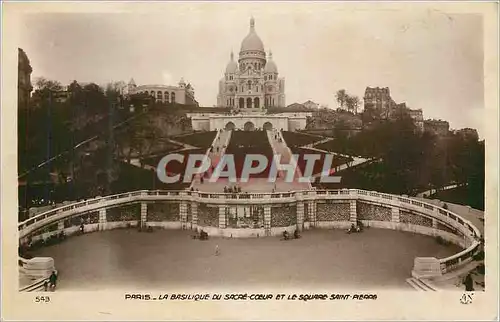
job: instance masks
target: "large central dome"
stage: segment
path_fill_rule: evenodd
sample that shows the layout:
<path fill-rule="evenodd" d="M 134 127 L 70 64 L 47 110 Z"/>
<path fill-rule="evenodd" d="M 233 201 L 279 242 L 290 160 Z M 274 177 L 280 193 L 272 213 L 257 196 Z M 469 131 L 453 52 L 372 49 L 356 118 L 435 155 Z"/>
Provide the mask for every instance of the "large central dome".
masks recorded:
<path fill-rule="evenodd" d="M 246 36 L 242 42 L 240 52 L 251 51 L 256 51 L 265 52 L 263 43 L 259 36 L 256 34 L 255 29 L 255 22 L 253 18 L 251 18 L 250 23 L 250 31 L 248 35 Z"/>

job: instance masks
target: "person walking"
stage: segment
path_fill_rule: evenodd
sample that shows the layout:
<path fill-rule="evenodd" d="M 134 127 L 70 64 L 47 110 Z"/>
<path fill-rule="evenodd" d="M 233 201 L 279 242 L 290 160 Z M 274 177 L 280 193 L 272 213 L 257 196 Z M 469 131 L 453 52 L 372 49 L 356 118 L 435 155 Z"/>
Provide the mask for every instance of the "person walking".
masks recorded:
<path fill-rule="evenodd" d="M 54 291 L 56 287 L 57 281 L 57 276 L 56 271 L 53 271 L 49 278 L 50 287 L 52 291 Z"/>
<path fill-rule="evenodd" d="M 220 250 L 219 245 L 216 245 L 215 248 L 215 256 L 219 256 L 220 254 Z"/>
<path fill-rule="evenodd" d="M 473 283 L 473 279 L 470 273 L 465 277 L 463 284 L 465 285 L 465 290 L 468 292 L 474 291 Z"/>

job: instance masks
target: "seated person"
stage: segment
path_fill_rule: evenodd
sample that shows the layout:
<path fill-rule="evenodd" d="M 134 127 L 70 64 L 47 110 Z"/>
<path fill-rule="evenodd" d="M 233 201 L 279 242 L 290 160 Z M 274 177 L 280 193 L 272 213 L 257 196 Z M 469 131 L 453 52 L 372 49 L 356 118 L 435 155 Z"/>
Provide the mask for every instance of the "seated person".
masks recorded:
<path fill-rule="evenodd" d="M 288 231 L 285 230 L 283 233 L 283 238 L 284 240 L 288 240 L 289 238 Z"/>
<path fill-rule="evenodd" d="M 356 231 L 356 225 L 355 227 L 354 223 L 352 223 L 351 226 L 347 231 L 347 233 L 352 233 Z"/>
<path fill-rule="evenodd" d="M 296 229 L 294 232 L 294 237 L 295 239 L 299 239 L 300 237 L 298 230 Z"/>

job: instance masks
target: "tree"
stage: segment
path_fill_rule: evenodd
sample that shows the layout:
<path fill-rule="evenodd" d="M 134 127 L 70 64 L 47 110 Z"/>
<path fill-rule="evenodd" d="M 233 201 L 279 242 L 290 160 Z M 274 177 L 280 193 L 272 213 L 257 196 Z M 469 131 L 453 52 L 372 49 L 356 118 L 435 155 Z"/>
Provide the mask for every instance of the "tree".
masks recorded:
<path fill-rule="evenodd" d="M 346 95 L 346 100 L 345 102 L 347 106 L 347 110 L 354 113 L 355 114 L 357 114 L 357 111 L 359 107 L 360 101 L 359 97 L 355 96 Z"/>
<path fill-rule="evenodd" d="M 339 104 L 341 109 L 344 109 L 344 104 L 345 106 L 346 102 L 348 96 L 345 90 L 346 89 L 341 89 L 337 91 L 336 95 L 336 99 Z"/>
<path fill-rule="evenodd" d="M 35 91 L 50 91 L 54 92 L 62 90 L 62 86 L 59 82 L 51 80 L 49 80 L 43 77 L 39 77 L 35 79 Z"/>

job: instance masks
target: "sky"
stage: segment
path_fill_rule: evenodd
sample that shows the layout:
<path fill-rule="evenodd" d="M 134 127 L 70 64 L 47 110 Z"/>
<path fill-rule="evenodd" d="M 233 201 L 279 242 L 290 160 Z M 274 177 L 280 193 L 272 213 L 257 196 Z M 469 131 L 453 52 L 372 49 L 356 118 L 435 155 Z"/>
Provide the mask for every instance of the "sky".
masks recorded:
<path fill-rule="evenodd" d="M 74 80 L 102 84 L 114 81 L 128 81 L 133 77 L 137 84 L 158 84 L 175 85 L 182 77 L 194 87 L 196 99 L 203 106 L 213 106 L 216 102 L 219 81 L 222 77 L 232 49 L 238 57 L 242 39 L 249 33 L 249 19 L 254 16 L 256 32 L 262 40 L 266 51 L 271 50 L 280 76 L 285 78 L 286 105 L 310 100 L 336 108 L 335 93 L 339 88 L 362 98 L 366 87 L 389 87 L 395 102 L 406 102 L 410 108 L 423 110 L 424 118 L 447 119 L 453 129 L 468 127 L 483 129 L 484 92 L 483 85 L 483 18 L 476 14 L 450 14 L 415 4 L 396 10 L 379 9 L 372 5 L 369 10 L 326 3 L 307 4 L 291 3 L 290 4 L 248 3 L 163 3 L 132 12 L 126 8 L 120 13 L 59 13 L 25 14 L 19 27 L 19 46 L 25 50 L 33 68 L 32 80 L 40 76 L 67 84 Z"/>

